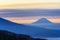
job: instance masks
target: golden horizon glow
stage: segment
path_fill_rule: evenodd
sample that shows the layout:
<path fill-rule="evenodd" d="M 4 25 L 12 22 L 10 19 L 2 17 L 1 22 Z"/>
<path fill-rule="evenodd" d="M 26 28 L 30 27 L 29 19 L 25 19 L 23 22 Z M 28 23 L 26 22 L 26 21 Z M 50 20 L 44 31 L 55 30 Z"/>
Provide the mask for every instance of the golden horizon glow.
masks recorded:
<path fill-rule="evenodd" d="M 26 24 L 24 23 L 28 24 L 32 23 L 36 21 L 37 21 L 37 19 L 35 20 L 24 20 L 14 19 L 16 20 L 12 19 L 7 19 L 13 22 L 20 23 Z M 60 23 L 60 19 L 49 19 L 51 22 L 56 23 Z"/>
<path fill-rule="evenodd" d="M 13 22 L 25 24 L 29 24 L 34 22 L 38 20 L 39 19 L 41 18 L 35 17 L 37 18 L 32 17 L 34 18 L 30 17 L 32 18 L 28 17 L 30 18 L 25 18 L 21 17 L 23 18 L 18 19 L 20 18 L 4 18 Z M 46 18 L 49 20 L 54 23 L 60 23 L 60 18 Z"/>

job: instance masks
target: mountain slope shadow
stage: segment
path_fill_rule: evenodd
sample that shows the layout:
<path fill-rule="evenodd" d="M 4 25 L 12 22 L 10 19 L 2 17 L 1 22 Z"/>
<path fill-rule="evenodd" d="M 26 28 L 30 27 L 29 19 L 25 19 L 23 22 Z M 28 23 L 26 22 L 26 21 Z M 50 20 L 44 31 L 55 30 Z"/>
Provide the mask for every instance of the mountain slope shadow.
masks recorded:
<path fill-rule="evenodd" d="M 3 30 L 0 30 L 0 40 L 16 40 L 16 34 L 14 33 Z"/>
<path fill-rule="evenodd" d="M 34 38 L 30 37 L 30 36 L 22 34 L 17 34 L 10 32 L 4 30 L 0 30 L 0 40 L 46 40 L 46 39 Z"/>

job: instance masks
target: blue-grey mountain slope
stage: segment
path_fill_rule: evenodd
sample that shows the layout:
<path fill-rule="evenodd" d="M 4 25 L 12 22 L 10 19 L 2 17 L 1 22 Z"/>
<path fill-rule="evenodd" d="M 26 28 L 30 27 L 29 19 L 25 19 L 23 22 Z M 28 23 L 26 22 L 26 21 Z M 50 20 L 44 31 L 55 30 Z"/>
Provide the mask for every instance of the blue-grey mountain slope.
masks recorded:
<path fill-rule="evenodd" d="M 38 38 L 43 37 L 60 37 L 60 30 L 52 30 L 39 27 L 32 26 L 28 25 L 18 24 L 7 20 L 2 18 L 0 18 L 0 30 L 5 30 L 19 34 L 23 34 L 32 36 L 33 37 L 40 37 Z"/>

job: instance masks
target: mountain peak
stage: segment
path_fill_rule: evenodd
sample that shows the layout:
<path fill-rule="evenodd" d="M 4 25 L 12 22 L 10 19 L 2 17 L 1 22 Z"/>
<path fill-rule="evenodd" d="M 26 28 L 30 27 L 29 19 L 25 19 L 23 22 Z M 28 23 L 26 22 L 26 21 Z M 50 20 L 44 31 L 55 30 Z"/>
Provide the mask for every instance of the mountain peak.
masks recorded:
<path fill-rule="evenodd" d="M 46 18 L 42 18 L 37 21 L 32 24 L 43 23 L 53 23 L 51 22 L 47 19 Z"/>

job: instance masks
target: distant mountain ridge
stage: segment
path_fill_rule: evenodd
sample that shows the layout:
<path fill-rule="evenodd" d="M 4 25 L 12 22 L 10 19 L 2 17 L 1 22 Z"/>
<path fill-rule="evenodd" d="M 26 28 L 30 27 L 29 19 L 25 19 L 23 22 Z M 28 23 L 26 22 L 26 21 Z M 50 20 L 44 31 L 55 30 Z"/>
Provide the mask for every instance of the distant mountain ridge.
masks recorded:
<path fill-rule="evenodd" d="M 31 24 L 36 24 L 47 23 L 53 23 L 51 22 L 47 19 L 46 18 L 42 18 L 33 23 Z"/>
<path fill-rule="evenodd" d="M 6 22 L 7 23 L 15 23 L 2 18 L 0 18 L 0 22 L 1 24 Z"/>

